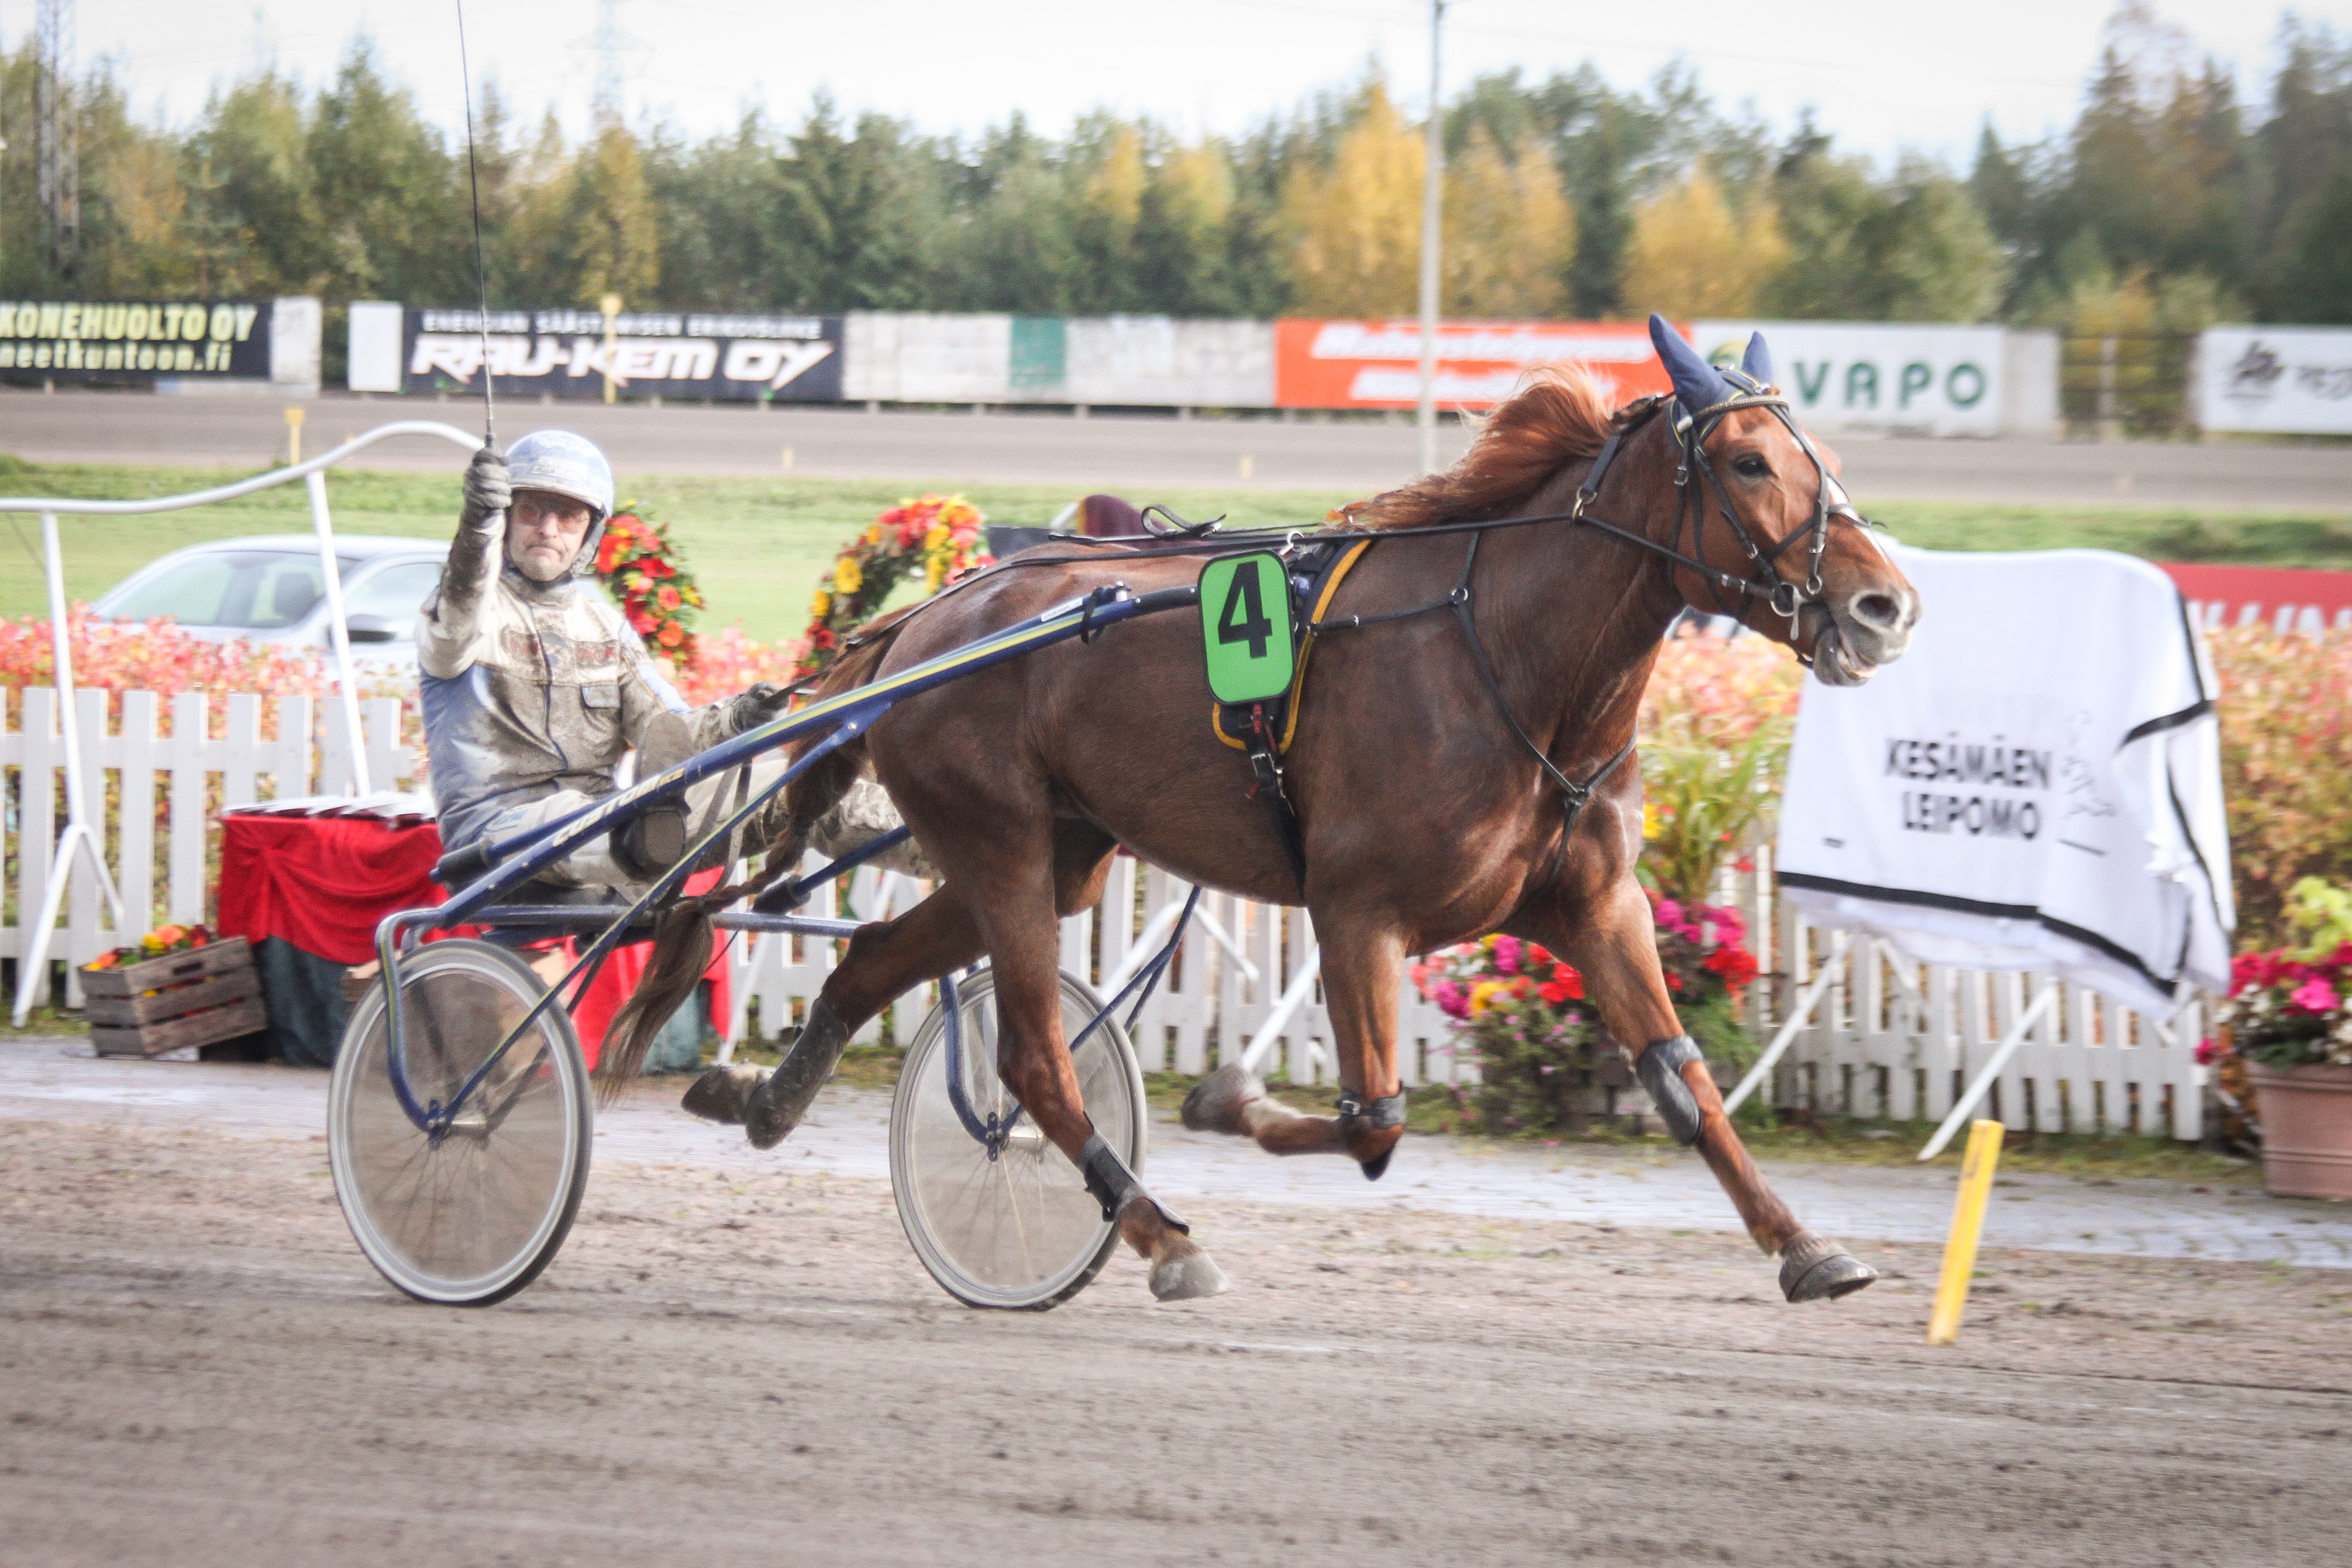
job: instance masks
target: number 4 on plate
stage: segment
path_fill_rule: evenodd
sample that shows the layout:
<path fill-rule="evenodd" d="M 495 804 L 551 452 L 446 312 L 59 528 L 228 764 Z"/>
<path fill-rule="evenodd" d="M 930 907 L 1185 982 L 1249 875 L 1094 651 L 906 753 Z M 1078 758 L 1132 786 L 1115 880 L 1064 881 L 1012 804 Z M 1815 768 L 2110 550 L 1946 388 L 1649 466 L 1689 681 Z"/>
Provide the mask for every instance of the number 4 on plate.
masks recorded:
<path fill-rule="evenodd" d="M 1201 576 L 1200 597 L 1207 671 L 1213 693 L 1220 704 L 1265 701 L 1286 692 L 1293 675 L 1294 657 L 1290 609 L 1282 560 L 1271 552 L 1255 552 L 1210 561 Z"/>

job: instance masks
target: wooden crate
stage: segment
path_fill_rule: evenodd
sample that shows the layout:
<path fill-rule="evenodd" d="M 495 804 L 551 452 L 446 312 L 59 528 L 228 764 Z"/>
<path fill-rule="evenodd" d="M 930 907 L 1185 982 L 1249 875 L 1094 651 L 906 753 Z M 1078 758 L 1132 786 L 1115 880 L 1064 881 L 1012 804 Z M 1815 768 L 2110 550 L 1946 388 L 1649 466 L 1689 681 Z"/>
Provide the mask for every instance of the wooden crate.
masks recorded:
<path fill-rule="evenodd" d="M 178 1049 L 208 1045 L 266 1028 L 268 1016 L 249 943 L 241 936 L 113 969 L 83 972 L 80 976 L 94 1048 L 100 1055 L 152 1057 Z"/>

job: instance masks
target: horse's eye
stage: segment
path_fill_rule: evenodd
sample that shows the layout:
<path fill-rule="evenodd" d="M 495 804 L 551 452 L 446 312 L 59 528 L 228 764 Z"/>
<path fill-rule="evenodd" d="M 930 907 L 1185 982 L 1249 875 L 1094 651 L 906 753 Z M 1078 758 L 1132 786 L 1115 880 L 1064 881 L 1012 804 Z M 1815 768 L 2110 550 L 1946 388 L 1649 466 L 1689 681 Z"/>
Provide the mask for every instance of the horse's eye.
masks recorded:
<path fill-rule="evenodd" d="M 1744 477 L 1758 478 L 1768 476 L 1770 471 L 1768 463 L 1759 455 L 1752 453 L 1742 455 L 1736 458 L 1733 465 L 1736 473 Z"/>

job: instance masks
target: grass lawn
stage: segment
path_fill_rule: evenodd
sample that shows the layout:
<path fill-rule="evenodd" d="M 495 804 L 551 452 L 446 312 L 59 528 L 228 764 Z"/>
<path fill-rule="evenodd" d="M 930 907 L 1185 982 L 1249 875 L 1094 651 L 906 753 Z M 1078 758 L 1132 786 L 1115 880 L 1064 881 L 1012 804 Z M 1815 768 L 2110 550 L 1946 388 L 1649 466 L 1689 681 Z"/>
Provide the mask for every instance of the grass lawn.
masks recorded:
<path fill-rule="evenodd" d="M 709 599 L 708 629 L 738 623 L 764 641 L 799 634 L 811 592 L 841 544 L 884 509 L 921 490 L 922 486 L 822 479 L 670 476 L 640 481 L 623 476 L 621 492 L 668 525 Z M 2158 560 L 2192 560 L 2352 570 L 2352 520 L 2269 513 L 2142 508 L 2001 507 L 1972 503 L 1866 502 L 1865 507 L 1906 543 L 1936 549 L 1996 550 L 2069 547 L 2105 548 Z M 68 595 L 89 601 L 158 555 L 200 540 L 269 532 L 309 532 L 308 501 L 300 486 L 282 486 L 236 502 L 149 517 L 63 519 Z M 338 531 L 446 538 L 457 508 L 457 477 L 345 471 L 330 481 Z M 124 499 L 183 493 L 241 477 L 234 470 L 31 465 L 0 457 L 0 493 Z M 1342 492 L 1173 490 L 1150 497 L 1193 518 L 1227 514 L 1234 526 L 1314 527 L 1333 506 L 1359 497 Z M 0 614 L 18 617 L 45 610 L 36 518 L 16 517 L 16 536 L 0 546 L 19 566 L 0 572 Z M 962 490 L 993 522 L 1041 526 L 1076 495 L 1064 486 L 981 485 Z"/>

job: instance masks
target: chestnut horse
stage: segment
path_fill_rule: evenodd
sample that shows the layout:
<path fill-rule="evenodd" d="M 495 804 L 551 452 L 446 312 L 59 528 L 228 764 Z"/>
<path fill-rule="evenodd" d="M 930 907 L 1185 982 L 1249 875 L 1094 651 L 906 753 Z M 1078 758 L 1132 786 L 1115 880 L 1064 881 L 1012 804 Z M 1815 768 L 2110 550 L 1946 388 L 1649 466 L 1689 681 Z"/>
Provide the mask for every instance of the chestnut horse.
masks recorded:
<path fill-rule="evenodd" d="M 859 929 L 780 1069 L 716 1068 L 688 1094 L 688 1110 L 747 1125 L 761 1147 L 790 1132 L 856 1029 L 910 988 L 986 956 L 994 966 L 1002 1076 L 1143 1255 L 1160 1300 L 1224 1290 L 1220 1270 L 1092 1132 L 1066 1047 L 1056 988 L 1057 918 L 1097 902 L 1116 845 L 1193 883 L 1312 912 L 1342 1093 L 1338 1116 L 1304 1115 L 1276 1102 L 1237 1064 L 1219 1068 L 1186 1102 L 1187 1124 L 1250 1136 L 1273 1153 L 1342 1152 L 1379 1176 L 1403 1130 L 1395 1016 L 1406 957 L 1499 930 L 1543 945 L 1580 969 L 1606 1029 L 1627 1046 L 1669 1129 L 1703 1154 L 1793 1301 L 1837 1296 L 1869 1283 L 1875 1272 L 1800 1224 L 1749 1161 L 1663 983 L 1651 909 L 1633 874 L 1643 821 L 1635 715 L 1664 634 L 1682 609 L 1735 610 L 1836 685 L 1855 685 L 1906 648 L 1918 598 L 1844 500 L 1831 458 L 1804 437 L 1775 394 L 1760 336 L 1741 372 L 1717 372 L 1654 320 L 1676 392 L 1612 412 L 1596 383 L 1578 373 L 1542 373 L 1489 416 L 1455 465 L 1349 509 L 1348 524 L 1373 542 L 1341 584 L 1320 635 L 1284 770 L 1304 850 L 1304 880 L 1244 757 L 1214 737 L 1198 620 L 1183 613 L 1139 617 L 909 699 L 793 786 L 789 811 L 804 832 L 870 765 L 943 881 L 905 915 Z M 828 694 L 901 669 L 1117 580 L 1140 592 L 1194 582 L 1202 554 L 1139 540 L 1133 547 L 1039 547 L 876 631 L 828 674 Z M 1532 516 L 1549 519 L 1468 533 L 1433 526 Z M 800 844 L 788 833 L 770 863 L 796 864 Z"/>

